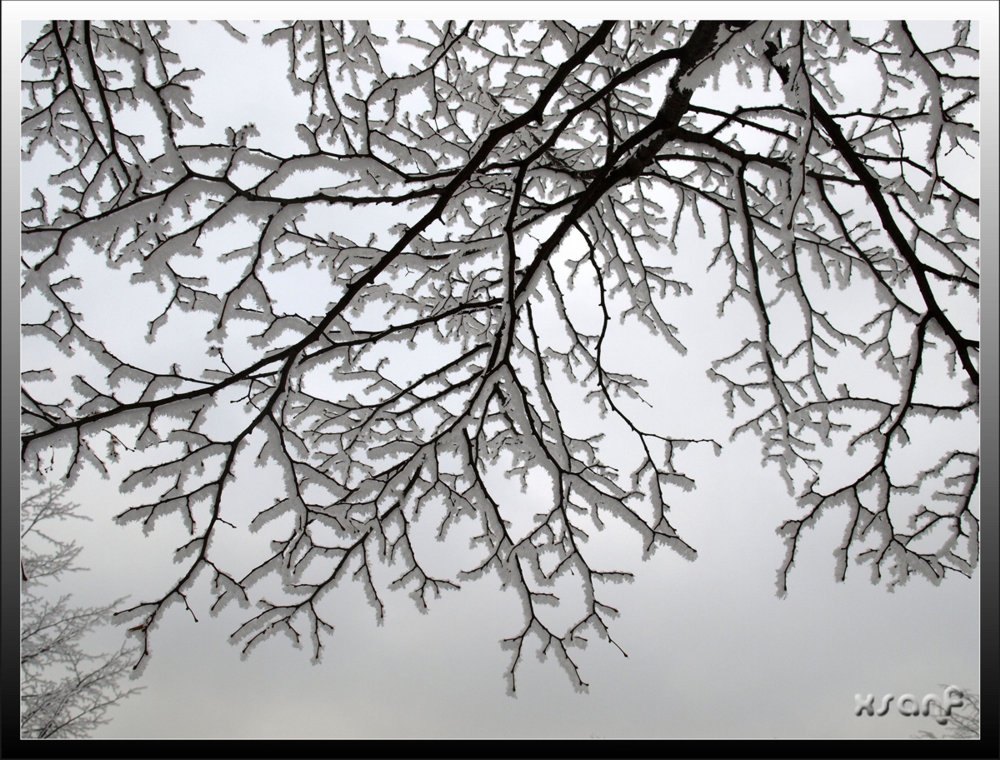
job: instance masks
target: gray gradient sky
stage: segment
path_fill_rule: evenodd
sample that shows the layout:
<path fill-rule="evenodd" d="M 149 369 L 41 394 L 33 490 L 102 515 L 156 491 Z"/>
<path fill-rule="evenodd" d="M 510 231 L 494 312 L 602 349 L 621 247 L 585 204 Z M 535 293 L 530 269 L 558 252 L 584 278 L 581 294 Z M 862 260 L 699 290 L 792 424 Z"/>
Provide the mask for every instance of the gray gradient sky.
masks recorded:
<path fill-rule="evenodd" d="M 688 469 L 700 486 L 675 514 L 679 531 L 700 553 L 693 563 L 665 551 L 643 564 L 629 548 L 606 551 L 637 573 L 635 583 L 611 587 L 604 599 L 622 612 L 611 631 L 629 656 L 595 639 L 579 659 L 590 693 L 577 693 L 553 659 L 528 661 L 518 672 L 518 697 L 505 696 L 504 673 L 510 658 L 497 644 L 518 627 L 519 602 L 488 579 L 445 594 L 422 616 L 404 592 L 389 596 L 385 624 L 379 627 L 360 592 L 342 594 L 346 612 L 320 665 L 282 639 L 270 641 L 244 661 L 225 638 L 241 621 L 238 616 L 209 617 L 198 609 L 200 623 L 176 607 L 154 640 L 153 655 L 138 682 L 147 688 L 112 713 L 114 719 L 95 736 L 118 737 L 666 737 L 905 737 L 930 726 L 927 719 L 902 717 L 894 710 L 880 718 L 854 716 L 854 694 L 941 693 L 941 683 L 979 687 L 979 580 L 950 580 L 935 588 L 919 578 L 893 593 L 871 585 L 860 567 L 844 584 L 834 583 L 831 549 L 839 532 L 819 529 L 807 539 L 787 599 L 777 600 L 773 578 L 784 553 L 773 528 L 788 511 L 790 497 L 774 476 L 759 469 L 756 442 L 748 438 Z M 157 542 L 142 541 L 137 527 L 110 527 L 109 517 L 125 503 L 104 483 L 86 487 L 94 520 L 80 537 L 87 547 L 80 561 L 91 570 L 78 578 L 80 598 L 106 599 L 156 586 L 147 561 Z M 114 630 L 106 635 L 105 648 L 116 642 Z"/>

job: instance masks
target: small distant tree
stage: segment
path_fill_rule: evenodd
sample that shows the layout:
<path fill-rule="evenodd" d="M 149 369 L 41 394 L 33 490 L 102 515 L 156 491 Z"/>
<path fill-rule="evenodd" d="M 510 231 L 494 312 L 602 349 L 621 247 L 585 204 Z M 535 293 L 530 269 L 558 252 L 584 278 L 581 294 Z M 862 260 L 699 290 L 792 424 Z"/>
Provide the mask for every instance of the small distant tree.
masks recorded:
<path fill-rule="evenodd" d="M 981 735 L 981 698 L 979 694 L 966 692 L 963 699 L 963 705 L 958 708 L 953 708 L 948 715 L 944 715 L 943 708 L 935 704 L 933 716 L 945 729 L 944 733 L 927 730 L 922 730 L 917 734 L 917 738 L 938 739 L 979 739 Z"/>
<path fill-rule="evenodd" d="M 80 548 L 77 543 L 56 538 L 50 529 L 55 523 L 73 519 L 88 519 L 76 512 L 76 506 L 65 501 L 65 484 L 45 486 L 21 500 L 21 568 L 22 582 L 20 644 L 21 697 L 21 735 L 26 738 L 79 738 L 88 736 L 99 725 L 108 721 L 105 715 L 110 708 L 138 690 L 122 686 L 129 673 L 134 655 L 126 649 L 112 654 L 89 654 L 82 645 L 86 636 L 111 621 L 114 608 L 121 600 L 103 606 L 81 607 L 73 605 L 71 595 L 55 595 L 64 575 L 80 569 L 76 563 Z"/>

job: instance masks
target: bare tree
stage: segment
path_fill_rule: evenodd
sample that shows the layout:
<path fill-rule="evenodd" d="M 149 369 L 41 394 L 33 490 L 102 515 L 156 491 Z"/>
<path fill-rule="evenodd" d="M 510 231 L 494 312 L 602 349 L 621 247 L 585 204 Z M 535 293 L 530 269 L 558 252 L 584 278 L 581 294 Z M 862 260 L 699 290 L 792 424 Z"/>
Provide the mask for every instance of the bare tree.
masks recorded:
<path fill-rule="evenodd" d="M 177 575 L 123 614 L 149 654 L 150 635 L 172 604 L 188 607 L 195 588 L 210 588 L 217 608 L 232 601 L 252 608 L 234 637 L 246 651 L 279 632 L 307 640 L 318 658 L 335 621 L 334 588 L 358 583 L 381 618 L 386 590 L 403 586 L 420 606 L 466 579 L 496 572 L 523 603 L 523 619 L 511 631 L 510 689 L 528 639 L 555 654 L 582 687 L 573 652 L 591 634 L 610 640 L 606 585 L 631 576 L 603 563 L 589 541 L 610 523 L 641 536 L 644 556 L 664 547 L 694 558 L 669 509 L 694 483 L 683 471 L 686 454 L 719 449 L 725 439 L 675 427 L 656 412 L 657 358 L 682 354 L 700 339 L 683 314 L 703 282 L 685 269 L 722 279 L 717 318 L 730 321 L 732 340 L 708 367 L 737 433 L 759 436 L 764 462 L 785 478 L 798 503 L 779 529 L 787 553 L 778 570 L 778 592 L 784 595 L 803 532 L 823 520 L 844 525 L 835 572 L 843 580 L 853 559 L 890 585 L 973 572 L 978 560 L 978 186 L 978 58 L 973 25 L 757 21 L 347 23 L 297 21 L 267 30 L 264 42 L 287 49 L 287 108 L 302 109 L 297 131 L 280 146 L 266 144 L 255 125 L 207 123 L 196 71 L 170 49 L 189 32 L 166 23 L 54 21 L 44 26 L 23 57 L 23 134 L 28 203 L 22 214 L 23 339 L 27 360 L 22 382 L 22 462 L 73 479 L 89 468 L 114 475 L 134 501 L 118 518 L 152 527 L 179 519 L 191 537 L 176 550 Z M 622 354 L 624 331 L 645 336 L 645 362 Z M 212 27 L 253 45 L 256 28 Z M 510 477 L 530 496 L 511 495 Z"/>
<path fill-rule="evenodd" d="M 21 735 L 27 738 L 77 738 L 89 736 L 96 727 L 106 722 L 105 715 L 110 708 L 138 690 L 122 688 L 137 653 L 123 649 L 113 654 L 90 655 L 84 648 L 85 637 L 95 630 L 110 624 L 115 608 L 121 600 L 99 607 L 80 607 L 72 604 L 70 595 L 54 596 L 50 584 L 59 584 L 65 574 L 79 570 L 77 558 L 81 549 L 76 542 L 61 540 L 52 532 L 53 523 L 86 518 L 76 512 L 77 506 L 65 501 L 65 484 L 35 485 L 34 491 L 21 499 L 21 564 L 22 582 L 20 642 L 21 696 Z"/>
<path fill-rule="evenodd" d="M 963 705 L 959 708 L 954 708 L 946 715 L 941 707 L 936 705 L 935 720 L 948 729 L 945 733 L 938 733 L 934 731 L 922 730 L 917 734 L 917 738 L 938 739 L 981 739 L 981 701 L 980 694 L 965 692 L 963 698 Z"/>

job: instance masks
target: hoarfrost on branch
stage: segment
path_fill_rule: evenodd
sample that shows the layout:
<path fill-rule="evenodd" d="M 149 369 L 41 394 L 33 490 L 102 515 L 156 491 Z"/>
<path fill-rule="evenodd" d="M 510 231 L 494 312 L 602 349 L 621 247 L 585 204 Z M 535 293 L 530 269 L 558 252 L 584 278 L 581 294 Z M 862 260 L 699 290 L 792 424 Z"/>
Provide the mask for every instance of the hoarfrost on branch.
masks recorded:
<path fill-rule="evenodd" d="M 684 320 L 685 304 L 699 297 L 697 269 L 724 282 L 717 313 L 734 336 L 708 369 L 738 433 L 753 434 L 798 501 L 779 530 L 787 552 L 778 569 L 778 592 L 784 595 L 804 529 L 828 519 L 845 525 L 836 560 L 840 579 L 855 560 L 887 584 L 973 572 L 978 559 L 978 187 L 968 181 L 978 159 L 978 60 L 973 25 L 773 21 L 629 22 L 294 22 L 267 30 L 262 43 L 287 54 L 287 104 L 303 111 L 293 139 L 269 147 L 256 124 L 213 124 L 200 116 L 212 94 L 172 48 L 190 29 L 179 23 L 56 21 L 44 25 L 23 56 L 22 119 L 25 201 L 22 216 L 22 467 L 72 481 L 88 468 L 118 474 L 133 501 L 118 519 L 154 529 L 164 519 L 182 522 L 190 536 L 176 551 L 176 575 L 121 614 L 148 656 L 151 634 L 172 605 L 188 606 L 195 587 L 212 589 L 216 607 L 235 601 L 248 611 L 234 637 L 246 651 L 278 633 L 306 641 L 319 658 L 338 613 L 326 600 L 337 585 L 360 584 L 380 617 L 388 588 L 403 587 L 420 606 L 467 579 L 495 572 L 522 602 L 523 620 L 511 627 L 510 689 L 529 638 L 557 657 L 582 688 L 574 651 L 591 634 L 610 640 L 615 607 L 601 601 L 607 584 L 630 578 L 589 549 L 588 541 L 609 524 L 629 527 L 649 554 L 661 548 L 695 556 L 671 519 L 670 504 L 696 485 L 681 467 L 685 452 L 722 447 L 726 437 L 675 429 L 654 414 L 657 356 L 684 352 L 701 338 Z M 625 329 L 643 336 L 645 361 L 625 366 L 618 343 Z M 259 27 L 214 26 L 248 46 Z M 446 567 L 444 546 L 461 549 L 461 567 Z"/>

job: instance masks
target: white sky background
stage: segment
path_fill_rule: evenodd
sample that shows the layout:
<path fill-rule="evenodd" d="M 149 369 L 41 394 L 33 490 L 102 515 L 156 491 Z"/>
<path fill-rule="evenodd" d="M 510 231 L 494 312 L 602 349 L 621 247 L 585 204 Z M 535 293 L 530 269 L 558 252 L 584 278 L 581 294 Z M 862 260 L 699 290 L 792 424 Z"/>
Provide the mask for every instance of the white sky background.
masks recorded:
<path fill-rule="evenodd" d="M 917 577 L 892 594 L 869 583 L 867 569 L 853 567 L 845 584 L 834 583 L 832 549 L 840 542 L 840 525 L 826 520 L 803 541 L 786 600 L 775 598 L 775 574 L 785 551 L 774 528 L 794 512 L 792 501 L 775 473 L 760 469 L 759 441 L 746 436 L 728 445 L 720 457 L 692 449 L 682 461 L 698 488 L 677 500 L 671 520 L 700 556 L 692 564 L 665 550 L 644 565 L 630 546 L 607 546 L 610 565 L 631 563 L 636 582 L 607 588 L 604 599 L 622 612 L 611 631 L 630 657 L 596 639 L 579 660 L 590 693 L 576 693 L 554 659 L 527 662 L 518 672 L 518 697 L 506 697 L 503 679 L 510 657 L 497 643 L 520 628 L 519 602 L 487 579 L 447 593 L 420 616 L 405 593 L 390 595 L 385 625 L 379 628 L 360 593 L 341 595 L 358 613 L 338 616 L 338 630 L 319 666 L 281 639 L 267 643 L 246 661 L 225 639 L 241 620 L 226 614 L 197 623 L 175 606 L 153 640 L 154 654 L 138 683 L 146 690 L 114 710 L 96 737 L 718 737 L 910 736 L 930 722 L 901 716 L 893 709 L 885 718 L 854 717 L 854 693 L 940 693 L 942 683 L 979 687 L 979 580 L 947 580 L 936 588 Z M 204 69 L 194 107 L 208 125 L 198 140 L 221 138 L 222 126 L 255 122 L 263 143 L 278 153 L 296 121 L 296 111 L 275 101 L 284 88 L 285 47 L 263 48 L 248 58 L 228 36 L 213 33 L 213 45 L 197 42 L 204 29 L 177 25 L 170 39 L 185 65 Z M 169 561 L 170 536 L 144 538 L 137 526 L 118 527 L 109 519 L 126 506 L 110 479 L 84 478 L 73 495 L 93 521 L 73 530 L 85 548 L 80 563 L 91 570 L 73 578 L 81 604 L 134 594 L 136 601 L 158 593 L 158 560 Z M 708 277 L 683 312 L 691 350 L 685 358 L 664 355 L 661 376 L 672 381 L 656 408 L 671 420 L 671 432 L 724 438 L 732 421 L 725 416 L 720 387 L 703 380 L 713 347 L 726 341 L 729 328 L 715 320 Z M 178 350 L 196 349 L 184 333 L 164 334 L 155 347 L 173 360 Z M 642 340 L 624 335 L 623 355 L 646 357 Z M 101 636 L 105 648 L 114 646 L 121 632 L 115 628 Z M 108 320 L 121 320 L 128 308 L 107 311 Z"/>

